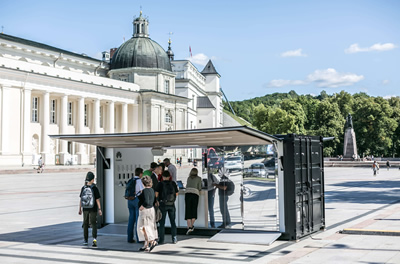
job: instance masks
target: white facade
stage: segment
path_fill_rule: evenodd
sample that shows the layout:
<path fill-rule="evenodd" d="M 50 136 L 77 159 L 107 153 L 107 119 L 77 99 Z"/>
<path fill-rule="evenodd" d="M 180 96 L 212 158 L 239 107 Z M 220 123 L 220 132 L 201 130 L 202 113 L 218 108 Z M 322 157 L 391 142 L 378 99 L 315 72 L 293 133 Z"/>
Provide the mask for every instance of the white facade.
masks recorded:
<path fill-rule="evenodd" d="M 141 68 L 109 69 L 109 63 L 27 40 L 7 35 L 0 34 L 0 166 L 7 165 L 37 164 L 37 159 L 42 156 L 45 164 L 65 164 L 70 162 L 80 164 L 93 163 L 96 152 L 94 146 L 50 139 L 50 134 L 91 134 L 193 129 L 198 128 L 223 126 L 219 113 L 222 108 L 222 102 L 219 90 L 219 77 L 203 76 L 190 61 L 171 61 L 172 72 L 161 69 Z M 197 97 L 209 97 L 215 109 L 197 109 Z M 187 155 L 183 151 L 178 155 Z"/>

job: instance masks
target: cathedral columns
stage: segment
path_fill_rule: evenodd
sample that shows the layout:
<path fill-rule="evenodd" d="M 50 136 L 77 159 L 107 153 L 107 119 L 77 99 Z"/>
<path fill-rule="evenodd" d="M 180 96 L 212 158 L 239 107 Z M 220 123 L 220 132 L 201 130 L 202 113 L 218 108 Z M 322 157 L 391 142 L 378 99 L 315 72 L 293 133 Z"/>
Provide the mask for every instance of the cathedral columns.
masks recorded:
<path fill-rule="evenodd" d="M 121 120 L 122 118 L 121 127 L 121 133 L 127 133 L 128 129 L 128 107 L 127 103 L 122 103 L 122 107 Z"/>
<path fill-rule="evenodd" d="M 22 162 L 25 164 L 30 164 L 32 160 L 32 145 L 31 124 L 31 100 L 32 102 L 31 94 L 31 90 L 25 88 L 23 94 L 23 106 L 24 104 L 23 111 L 23 128 L 22 126 L 23 132 L 23 158 Z"/>
<path fill-rule="evenodd" d="M 93 126 L 91 130 L 91 133 L 94 134 L 98 134 L 100 130 L 100 100 L 98 99 L 94 99 L 93 102 Z M 90 147 L 90 162 L 93 164 L 96 158 L 96 146 L 92 145 Z"/>
<path fill-rule="evenodd" d="M 130 106 L 131 111 L 130 109 L 129 128 L 129 132 L 139 132 L 140 125 L 141 119 L 139 115 L 139 106 L 138 104 L 134 104 Z"/>
<path fill-rule="evenodd" d="M 60 130 L 60 134 L 66 134 L 67 132 L 67 121 L 68 115 L 67 111 L 68 99 L 68 95 L 63 95 L 61 98 L 60 124 L 59 125 Z M 64 140 L 60 140 L 60 164 L 65 164 L 67 160 L 68 152 L 68 142 Z"/>
<path fill-rule="evenodd" d="M 85 98 L 81 96 L 78 100 L 78 121 L 77 134 L 84 134 L 84 129 L 85 123 L 84 125 L 85 117 Z M 78 158 L 78 164 L 86 164 L 87 162 L 87 155 L 85 149 L 85 144 L 82 144 L 78 143 L 77 146 L 78 146 L 78 150 L 77 154 Z M 87 116 L 89 116 L 88 113 L 88 108 L 87 111 Z"/>
<path fill-rule="evenodd" d="M 108 124 L 107 133 L 114 133 L 115 122 L 114 117 L 114 102 L 112 101 L 108 103 Z"/>
<path fill-rule="evenodd" d="M 51 156 L 49 152 L 49 145 L 50 139 L 48 135 L 49 135 L 50 115 L 50 96 L 49 92 L 44 92 L 43 96 L 42 97 L 42 104 L 41 125 L 42 128 L 41 131 L 41 155 L 44 163 L 47 164 L 54 164 L 54 160 Z"/>

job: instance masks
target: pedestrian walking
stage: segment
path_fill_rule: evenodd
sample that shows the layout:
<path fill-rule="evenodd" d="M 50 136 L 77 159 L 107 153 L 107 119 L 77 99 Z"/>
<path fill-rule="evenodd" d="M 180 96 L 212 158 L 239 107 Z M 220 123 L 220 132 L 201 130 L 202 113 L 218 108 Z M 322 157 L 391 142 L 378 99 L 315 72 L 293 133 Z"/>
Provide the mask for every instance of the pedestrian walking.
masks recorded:
<path fill-rule="evenodd" d="M 88 172 L 86 176 L 85 183 L 81 190 L 80 195 L 79 211 L 79 215 L 82 215 L 83 210 L 83 222 L 84 240 L 83 245 L 88 245 L 88 234 L 89 222 L 92 228 L 92 236 L 93 240 L 92 247 L 97 247 L 97 214 L 102 215 L 100 203 L 100 197 L 101 199 L 100 193 L 97 187 L 94 183 L 95 176 L 92 172 Z"/>
<path fill-rule="evenodd" d="M 156 240 L 158 236 L 154 207 L 155 195 L 154 191 L 152 187 L 152 179 L 148 176 L 143 176 L 142 180 L 144 188 L 139 196 L 139 216 L 137 228 L 138 236 L 140 241 L 144 241 L 144 246 L 138 250 L 143 251 L 150 252 L 157 244 Z"/>

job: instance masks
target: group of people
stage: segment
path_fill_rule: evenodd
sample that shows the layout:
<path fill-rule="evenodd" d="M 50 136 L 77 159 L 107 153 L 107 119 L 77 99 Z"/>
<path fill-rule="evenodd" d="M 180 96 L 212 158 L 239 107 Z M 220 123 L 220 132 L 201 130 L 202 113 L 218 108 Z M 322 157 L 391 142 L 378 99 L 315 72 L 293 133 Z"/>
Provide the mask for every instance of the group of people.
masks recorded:
<path fill-rule="evenodd" d="M 177 244 L 177 237 L 176 214 L 175 201 L 179 192 L 176 182 L 177 176 L 176 168 L 167 157 L 163 163 L 158 164 L 153 161 L 150 165 L 150 169 L 145 171 L 141 168 L 136 168 L 134 177 L 129 180 L 126 185 L 125 195 L 129 212 L 129 216 L 127 232 L 127 242 L 131 243 L 143 241 L 144 245 L 139 250 L 149 252 L 157 245 L 164 243 L 165 233 L 165 222 L 168 213 L 171 230 L 172 242 Z M 86 176 L 85 184 L 82 188 L 80 193 L 79 214 L 83 214 L 84 245 L 88 245 L 88 229 L 90 224 L 92 227 L 93 247 L 97 247 L 97 223 L 96 225 L 97 214 L 102 215 L 100 203 L 100 193 L 94 182 L 94 173 L 88 172 Z M 198 176 L 198 170 L 194 167 L 190 172 L 187 181 L 185 195 L 185 217 L 188 227 L 187 234 L 193 232 L 194 228 L 194 224 L 197 218 L 197 210 L 202 183 L 201 177 Z M 157 221 L 159 225 L 157 229 Z"/>
<path fill-rule="evenodd" d="M 163 244 L 165 240 L 165 222 L 168 213 L 171 230 L 172 243 L 177 243 L 176 209 L 175 204 L 179 191 L 177 184 L 177 170 L 167 157 L 162 163 L 158 163 L 152 162 L 149 169 L 145 171 L 141 168 L 136 168 L 134 177 L 127 182 L 125 192 L 129 214 L 127 233 L 127 243 L 144 242 L 144 246 L 140 248 L 141 251 L 150 252 L 153 248 L 159 244 Z M 88 245 L 88 230 L 90 224 L 92 228 L 93 247 L 97 247 L 97 215 L 102 215 L 100 200 L 100 193 L 94 182 L 94 174 L 91 172 L 87 172 L 85 183 L 80 192 L 79 214 L 83 214 L 84 245 Z M 229 196 L 234 192 L 234 185 L 224 172 L 219 181 L 211 172 L 208 176 L 208 204 L 211 227 L 215 228 L 214 205 L 214 199 L 217 188 L 219 191 L 219 204 L 223 222 L 218 228 L 223 228 L 231 224 L 231 220 L 228 208 L 228 202 Z M 192 168 L 187 179 L 185 191 L 185 219 L 187 222 L 187 236 L 194 231 L 198 208 L 200 194 L 202 187 L 202 179 L 198 174 L 198 168 Z"/>

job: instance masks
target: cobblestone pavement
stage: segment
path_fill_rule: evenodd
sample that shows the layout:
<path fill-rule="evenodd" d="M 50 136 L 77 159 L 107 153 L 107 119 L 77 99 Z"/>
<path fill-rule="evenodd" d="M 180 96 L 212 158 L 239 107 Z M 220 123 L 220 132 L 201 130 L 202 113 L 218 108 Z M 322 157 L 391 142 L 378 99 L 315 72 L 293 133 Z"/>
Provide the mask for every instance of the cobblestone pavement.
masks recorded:
<path fill-rule="evenodd" d="M 28 173 L 0 175 L 0 263 L 66 263 L 215 263 L 390 263 L 400 263 L 400 236 L 377 235 L 374 231 L 368 235 L 338 233 L 344 229 L 392 231 L 393 235 L 400 231 L 400 170 L 380 170 L 380 174 L 374 177 L 370 168 L 326 168 L 325 176 L 326 184 L 326 216 L 327 230 L 297 242 L 289 241 L 277 241 L 269 246 L 208 242 L 209 237 L 192 235 L 188 236 L 179 235 L 177 244 L 168 243 L 156 247 L 151 253 L 142 253 L 137 251 L 141 244 L 126 244 L 126 237 L 121 233 L 100 233 L 98 238 L 99 248 L 81 247 L 82 237 L 81 218 L 78 214 L 79 191 L 86 173 L 82 171 L 35 174 Z M 122 230 L 126 227 L 121 225 Z"/>

